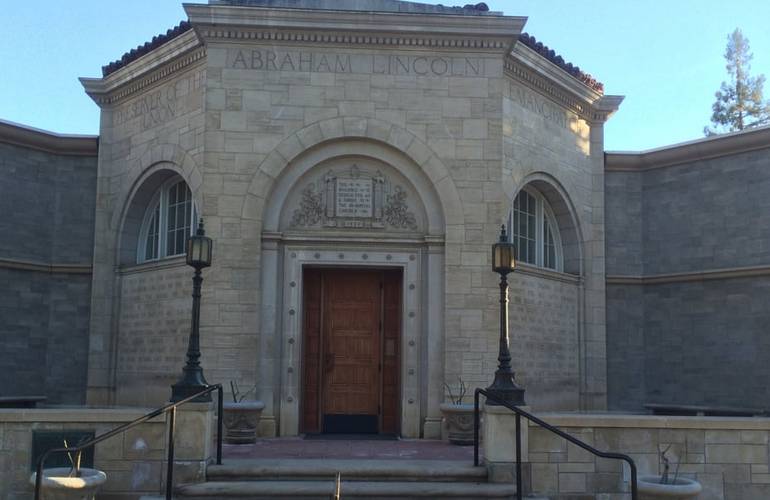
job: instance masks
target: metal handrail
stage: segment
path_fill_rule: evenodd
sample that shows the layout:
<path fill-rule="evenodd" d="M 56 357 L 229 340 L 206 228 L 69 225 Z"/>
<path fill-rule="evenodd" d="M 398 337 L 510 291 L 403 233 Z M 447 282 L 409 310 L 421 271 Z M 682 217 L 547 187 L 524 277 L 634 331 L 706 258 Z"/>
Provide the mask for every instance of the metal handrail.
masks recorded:
<path fill-rule="evenodd" d="M 625 454 L 612 452 L 604 452 L 596 449 L 584 442 L 549 424 L 520 408 L 491 394 L 484 389 L 476 388 L 474 395 L 474 465 L 479 466 L 479 429 L 480 425 L 479 404 L 479 397 L 482 393 L 486 398 L 514 412 L 516 419 L 515 423 L 516 431 L 516 471 L 517 491 L 516 496 L 517 500 L 522 500 L 521 444 L 521 416 L 539 425 L 543 428 L 586 450 L 596 456 L 603 458 L 623 460 L 629 464 L 631 475 L 631 500 L 637 500 L 637 468 L 632 458 Z"/>
<path fill-rule="evenodd" d="M 169 413 L 168 423 L 169 429 L 166 487 L 166 500 L 172 500 L 174 449 L 174 432 L 177 407 L 217 390 L 218 394 L 217 405 L 217 440 L 216 463 L 221 466 L 222 460 L 223 404 L 223 389 L 221 384 L 211 384 L 204 390 L 176 402 L 170 403 L 128 423 L 120 426 L 96 437 L 78 446 L 49 449 L 39 458 L 36 467 L 36 474 L 34 500 L 40 500 L 40 490 L 42 482 L 44 461 L 53 453 L 80 453 L 84 450 L 98 443 L 132 428 L 165 413 Z"/>

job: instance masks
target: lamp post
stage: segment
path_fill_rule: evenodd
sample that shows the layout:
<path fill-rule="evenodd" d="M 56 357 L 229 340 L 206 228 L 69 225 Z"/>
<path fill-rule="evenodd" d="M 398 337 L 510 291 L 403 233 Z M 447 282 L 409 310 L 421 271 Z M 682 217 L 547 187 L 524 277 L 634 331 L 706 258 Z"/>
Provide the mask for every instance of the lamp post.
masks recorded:
<path fill-rule="evenodd" d="M 505 225 L 502 225 L 499 241 L 493 245 L 492 252 L 493 270 L 500 274 L 500 331 L 498 365 L 493 383 L 486 389 L 502 400 L 517 406 L 524 405 L 524 389 L 517 386 L 514 381 L 514 373 L 511 368 L 511 357 L 509 347 L 508 302 L 508 288 L 507 275 L 513 271 L 515 266 L 515 249 L 513 244 L 508 241 Z M 489 400 L 486 404 L 497 405 L 495 401 Z"/>
<path fill-rule="evenodd" d="M 171 401 L 175 403 L 207 388 L 208 384 L 205 379 L 199 362 L 200 354 L 199 330 L 200 316 L 201 285 L 203 280 L 201 274 L 202 269 L 211 265 L 211 256 L 213 243 L 211 239 L 205 236 L 202 217 L 201 217 L 196 233 L 188 239 L 186 251 L 186 263 L 196 269 L 193 279 L 193 296 L 192 318 L 187 353 L 187 361 L 184 367 L 182 376 L 176 384 L 172 385 L 172 392 Z M 211 401 L 210 393 L 195 399 L 194 402 L 206 402 Z"/>

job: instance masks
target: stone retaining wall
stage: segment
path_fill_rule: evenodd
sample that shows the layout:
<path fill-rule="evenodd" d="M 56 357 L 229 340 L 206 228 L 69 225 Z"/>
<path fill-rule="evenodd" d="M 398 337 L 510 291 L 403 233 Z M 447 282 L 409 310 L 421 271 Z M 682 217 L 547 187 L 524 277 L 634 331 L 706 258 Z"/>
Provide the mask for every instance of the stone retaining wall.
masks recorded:
<path fill-rule="evenodd" d="M 626 453 L 634 459 L 640 474 L 659 474 L 659 451 L 670 447 L 667 453 L 673 474 L 678 464 L 680 476 L 697 479 L 704 488 L 697 500 L 754 500 L 770 497 L 770 474 L 768 469 L 770 418 L 684 417 L 602 415 L 539 414 L 545 421 L 562 429 L 600 450 Z M 600 459 L 559 437 L 537 426 L 530 426 L 528 440 L 529 457 L 533 492 L 553 498 L 572 499 L 630 500 L 630 471 L 617 460 Z"/>
<path fill-rule="evenodd" d="M 99 435 L 142 416 L 150 410 L 142 409 L 108 409 L 79 408 L 75 409 L 0 409 L 0 498 L 7 500 L 30 500 L 34 488 L 30 485 L 31 467 L 32 432 L 39 430 L 82 430 L 93 431 Z M 166 421 L 161 417 L 147 422 L 96 445 L 94 457 L 95 467 L 107 473 L 107 481 L 99 497 L 114 500 L 135 498 L 144 493 L 160 493 L 162 485 L 166 444 Z"/>

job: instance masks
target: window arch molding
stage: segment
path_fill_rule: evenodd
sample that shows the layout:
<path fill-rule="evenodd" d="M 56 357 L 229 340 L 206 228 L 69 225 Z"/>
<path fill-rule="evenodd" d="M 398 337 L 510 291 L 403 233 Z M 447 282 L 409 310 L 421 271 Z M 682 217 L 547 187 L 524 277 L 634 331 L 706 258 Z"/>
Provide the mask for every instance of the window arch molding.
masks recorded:
<path fill-rule="evenodd" d="M 560 272 L 564 270 L 564 261 L 561 238 L 555 215 L 546 198 L 538 190 L 531 186 L 526 186 L 516 195 L 509 217 L 509 240 L 515 244 L 517 252 L 517 261 Z"/>
<path fill-rule="evenodd" d="M 131 184 L 131 188 L 124 190 L 120 197 L 124 199 L 120 212 L 113 215 L 115 224 L 119 229 L 115 236 L 115 257 L 118 267 L 132 266 L 142 262 L 148 262 L 138 258 L 137 253 L 141 234 L 148 210 L 162 186 L 173 179 L 182 180 L 191 188 L 196 207 L 200 208 L 200 201 L 193 185 L 199 185 L 194 177 L 191 181 L 180 166 L 172 162 L 162 161 L 153 164 L 142 172 Z"/>
<path fill-rule="evenodd" d="M 511 210 L 508 215 L 507 219 L 510 235 L 513 231 L 512 220 L 513 204 L 519 193 L 525 191 L 530 193 L 535 192 L 542 197 L 546 212 L 549 215 L 560 240 L 561 252 L 560 266 L 557 271 L 576 276 L 583 276 L 583 257 L 584 253 L 582 232 L 579 219 L 573 203 L 566 189 L 555 179 L 550 175 L 544 172 L 532 172 L 518 183 L 510 193 L 509 197 Z M 552 270 L 545 267 L 540 267 L 545 270 Z M 511 241 L 516 243 L 511 235 Z"/>
<path fill-rule="evenodd" d="M 136 262 L 140 263 L 159 260 L 184 254 L 187 239 L 194 231 L 199 213 L 190 188 L 183 178 L 177 175 L 172 175 L 161 184 L 155 191 L 146 207 L 137 239 L 136 254 Z"/>

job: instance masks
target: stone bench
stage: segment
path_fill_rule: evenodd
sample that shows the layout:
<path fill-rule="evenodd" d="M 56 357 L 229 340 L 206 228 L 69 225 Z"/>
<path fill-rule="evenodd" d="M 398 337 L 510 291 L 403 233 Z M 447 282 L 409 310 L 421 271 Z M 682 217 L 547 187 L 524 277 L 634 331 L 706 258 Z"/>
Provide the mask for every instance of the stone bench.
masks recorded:
<path fill-rule="evenodd" d="M 38 403 L 44 402 L 47 398 L 44 396 L 31 396 L 8 396 L 0 397 L 0 408 L 35 408 Z"/>
<path fill-rule="evenodd" d="M 691 405 L 682 405 L 664 404 L 648 403 L 643 405 L 646 409 L 651 410 L 654 415 L 685 416 L 722 416 L 739 417 L 768 416 L 768 409 L 750 408 Z"/>

